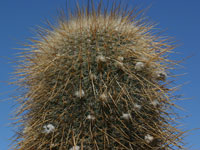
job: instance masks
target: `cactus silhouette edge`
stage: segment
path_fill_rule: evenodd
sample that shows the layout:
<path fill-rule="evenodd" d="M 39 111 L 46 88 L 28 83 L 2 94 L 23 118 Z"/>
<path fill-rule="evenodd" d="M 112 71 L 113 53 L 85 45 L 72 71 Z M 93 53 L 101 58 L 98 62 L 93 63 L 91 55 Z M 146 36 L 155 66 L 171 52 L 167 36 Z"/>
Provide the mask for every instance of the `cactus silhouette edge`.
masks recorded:
<path fill-rule="evenodd" d="M 128 11 L 113 2 L 112 9 L 108 11 L 102 4 L 102 1 L 98 2 L 96 8 L 93 0 L 87 2 L 91 5 L 77 7 L 75 12 L 67 17 L 63 16 L 58 21 L 58 25 L 50 25 L 51 29 L 44 29 L 42 28 L 38 30 L 39 40 L 32 39 L 30 45 L 26 45 L 27 49 L 21 54 L 21 63 L 18 67 L 16 74 L 19 78 L 15 83 L 24 91 L 17 100 L 20 105 L 16 112 L 16 118 L 21 117 L 18 121 L 19 127 L 14 140 L 15 144 L 13 148 L 17 150 L 114 150 L 162 150 L 183 149 L 183 132 L 178 129 L 176 121 L 171 117 L 176 115 L 173 111 L 174 105 L 174 97 L 173 93 L 176 89 L 172 87 L 171 82 L 168 78 L 176 62 L 168 59 L 168 56 L 175 47 L 169 40 L 156 35 L 152 32 L 154 25 L 144 21 L 144 18 L 138 18 L 138 11 Z"/>

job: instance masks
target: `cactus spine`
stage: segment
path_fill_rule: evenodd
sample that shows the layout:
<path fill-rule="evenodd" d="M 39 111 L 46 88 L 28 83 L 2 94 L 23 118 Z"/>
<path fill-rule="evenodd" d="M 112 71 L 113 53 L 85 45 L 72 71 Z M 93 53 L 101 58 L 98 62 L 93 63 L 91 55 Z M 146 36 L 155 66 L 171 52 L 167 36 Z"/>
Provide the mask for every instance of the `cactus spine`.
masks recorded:
<path fill-rule="evenodd" d="M 143 18 L 137 19 L 137 15 L 133 12 L 126 11 L 114 4 L 109 13 L 106 8 L 102 13 L 102 2 L 98 2 L 98 9 L 94 8 L 92 0 L 87 3 L 92 4 L 91 10 L 89 6 L 81 8 L 77 7 L 76 12 L 67 19 L 58 19 L 58 26 L 51 26 L 53 29 L 41 29 L 37 32 L 41 34 L 39 40 L 32 40 L 33 44 L 29 45 L 29 51 L 23 53 L 23 62 L 17 72 L 21 78 L 16 82 L 25 92 L 17 101 L 22 105 L 15 116 L 21 116 L 19 122 L 20 126 L 19 130 L 16 134 L 16 141 L 15 150 L 127 150 L 164 150 L 182 148 L 181 142 L 183 133 L 177 129 L 174 121 L 171 116 L 172 112 L 170 110 L 174 106 L 172 93 L 175 88 L 169 88 L 170 83 L 167 78 L 173 62 L 166 57 L 175 46 L 168 43 L 168 39 L 163 39 L 151 33 L 153 25 L 143 22 Z"/>

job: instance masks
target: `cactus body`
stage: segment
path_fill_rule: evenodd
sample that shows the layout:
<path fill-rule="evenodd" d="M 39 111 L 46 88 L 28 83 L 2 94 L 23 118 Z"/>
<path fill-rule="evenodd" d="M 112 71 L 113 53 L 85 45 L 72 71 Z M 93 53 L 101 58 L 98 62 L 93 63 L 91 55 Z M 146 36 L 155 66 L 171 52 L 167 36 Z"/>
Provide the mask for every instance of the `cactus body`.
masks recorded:
<path fill-rule="evenodd" d="M 171 91 L 168 87 L 167 75 L 171 64 L 169 60 L 164 56 L 174 48 L 167 41 L 159 38 L 151 33 L 152 25 L 143 24 L 142 19 L 135 19 L 136 15 L 131 13 L 121 11 L 116 8 L 108 12 L 103 13 L 94 9 L 90 10 L 88 7 L 83 9 L 78 8 L 76 14 L 69 19 L 60 19 L 58 25 L 51 28 L 51 30 L 47 29 L 40 30 L 41 36 L 39 40 L 34 40 L 28 52 L 24 54 L 24 64 L 19 68 L 18 73 L 24 77 L 17 82 L 25 91 L 25 95 L 18 100 L 22 105 L 17 114 L 18 116 L 22 116 L 20 130 L 17 134 L 18 141 L 15 150 L 115 150 L 163 150 L 181 148 L 180 140 L 181 142 L 182 133 L 173 124 L 170 111 L 173 104 L 170 98 Z M 101 2 L 97 5 L 101 6 Z"/>

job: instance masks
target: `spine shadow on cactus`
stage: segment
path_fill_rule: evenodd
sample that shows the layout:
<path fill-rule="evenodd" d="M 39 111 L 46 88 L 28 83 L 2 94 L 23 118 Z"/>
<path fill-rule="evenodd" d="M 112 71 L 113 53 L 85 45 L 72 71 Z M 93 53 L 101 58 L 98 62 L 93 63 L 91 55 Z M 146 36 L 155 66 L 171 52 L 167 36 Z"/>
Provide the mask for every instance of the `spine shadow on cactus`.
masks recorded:
<path fill-rule="evenodd" d="M 177 127 L 177 123 L 173 120 L 172 116 L 177 115 L 172 112 L 174 105 L 173 100 L 173 93 L 176 88 L 170 88 L 171 84 L 168 78 L 170 70 L 176 62 L 168 59 L 168 56 L 175 46 L 168 40 L 156 35 L 152 33 L 154 25 L 145 21 L 144 17 L 139 17 L 141 12 L 135 9 L 129 10 L 112 1 L 112 5 L 109 11 L 107 7 L 103 5 L 103 1 L 98 2 L 96 6 L 92 0 L 85 6 L 77 6 L 74 12 L 65 16 L 63 12 L 58 20 L 58 25 L 54 26 L 50 25 L 51 29 L 46 29 L 42 28 L 38 29 L 39 40 L 32 39 L 28 49 L 20 56 L 24 57 L 23 61 L 16 72 L 16 76 L 23 77 L 15 83 L 27 92 L 17 100 L 21 105 L 15 117 L 21 117 L 19 123 L 20 127 L 16 134 L 14 150 L 19 150 L 83 150 L 166 150 L 170 149 L 183 148 L 182 140 L 184 132 L 180 131 Z"/>

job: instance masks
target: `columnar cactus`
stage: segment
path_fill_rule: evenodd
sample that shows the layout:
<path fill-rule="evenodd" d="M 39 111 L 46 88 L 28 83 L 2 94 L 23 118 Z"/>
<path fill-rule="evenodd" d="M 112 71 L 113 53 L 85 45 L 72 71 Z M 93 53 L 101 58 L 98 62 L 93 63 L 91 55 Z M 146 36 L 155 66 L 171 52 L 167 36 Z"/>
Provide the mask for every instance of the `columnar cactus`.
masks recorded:
<path fill-rule="evenodd" d="M 143 18 L 138 18 L 137 13 L 133 11 L 127 11 L 114 4 L 110 11 L 102 6 L 102 2 L 98 2 L 98 9 L 96 9 L 92 1 L 89 1 L 87 7 L 77 7 L 75 13 L 66 18 L 62 17 L 55 26 L 51 25 L 51 29 L 39 29 L 40 36 L 39 40 L 32 40 L 32 43 L 23 55 L 24 58 L 17 71 L 20 77 L 16 84 L 20 86 L 23 90 L 23 94 L 19 97 L 18 101 L 21 105 L 15 115 L 20 118 L 18 121 L 20 127 L 16 134 L 14 150 L 19 150 L 169 150 L 182 148 L 182 132 L 176 128 L 176 123 L 172 117 L 174 114 L 172 110 L 174 106 L 172 93 L 175 89 L 171 88 L 168 76 L 170 76 L 170 69 L 173 69 L 174 62 L 169 60 L 167 56 L 174 47 L 168 40 L 157 36 L 152 33 L 153 25 L 144 22 Z"/>

